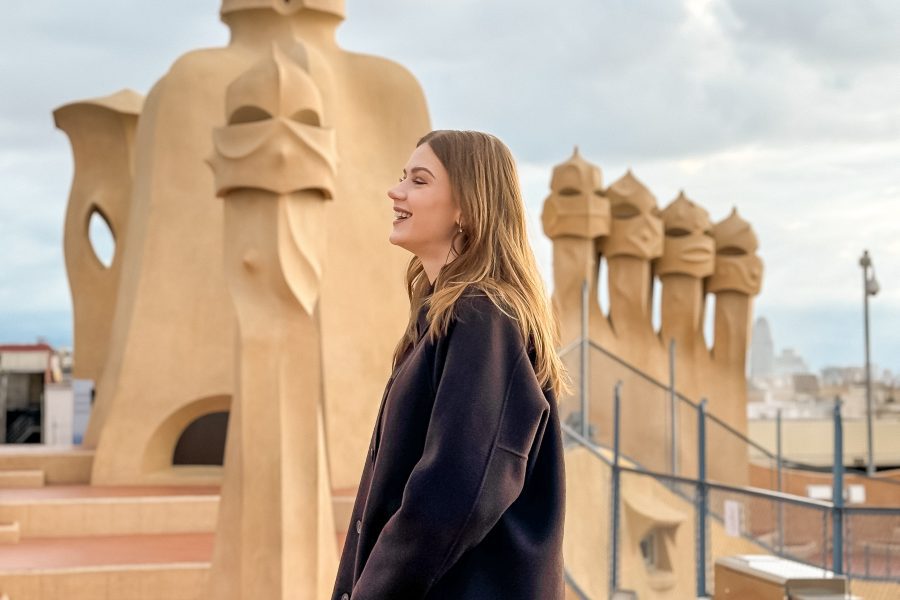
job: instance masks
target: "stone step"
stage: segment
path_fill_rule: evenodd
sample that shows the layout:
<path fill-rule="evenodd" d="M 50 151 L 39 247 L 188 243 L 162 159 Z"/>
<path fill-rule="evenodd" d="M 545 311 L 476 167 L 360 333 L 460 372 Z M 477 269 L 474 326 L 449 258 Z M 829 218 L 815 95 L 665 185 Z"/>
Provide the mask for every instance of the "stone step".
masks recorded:
<path fill-rule="evenodd" d="M 9 600 L 160 600 L 195 600 L 203 595 L 208 579 L 214 543 L 214 533 L 199 533 L 23 539 L 16 545 L 0 546 L 0 600 L 7 594 Z M 577 595 L 567 586 L 566 599 L 577 600 Z M 338 549 L 343 545 L 343 534 L 337 534 Z"/>
<path fill-rule="evenodd" d="M 336 532 L 343 534 L 347 533 L 351 518 L 356 495 L 356 488 L 341 488 L 332 490 L 332 503 Z"/>
<path fill-rule="evenodd" d="M 170 534 L 215 531 L 219 497 L 217 488 L 136 488 L 103 488 L 92 486 L 48 486 L 43 488 L 24 490 L 0 490 L 0 523 L 18 522 L 22 539 L 54 537 L 58 538 L 142 534 Z"/>
<path fill-rule="evenodd" d="M 0 471 L 25 470 L 43 470 L 46 485 L 89 483 L 94 455 L 94 451 L 77 446 L 46 446 L 39 444 L 0 444 Z"/>
<path fill-rule="evenodd" d="M 19 489 L 0 489 L 0 523 L 19 522 L 21 538 L 64 537 L 100 535 L 152 534 L 214 531 L 219 501 L 218 487 L 205 486 L 117 486 L 113 487 L 78 485 L 49 486 L 41 488 Z M 355 498 L 355 489 L 334 490 L 332 499 L 336 534 L 341 541 L 348 532 Z"/>
<path fill-rule="evenodd" d="M 120 536 L 23 540 L 15 546 L 0 546 L 0 593 L 6 593 L 11 600 L 156 600 L 163 598 L 174 600 L 195 600 L 201 597 L 207 582 L 213 544 L 213 533 L 137 536 Z"/>
<path fill-rule="evenodd" d="M 18 522 L 4 523 L 6 522 L 0 522 L 0 544 L 17 544 L 20 540 L 20 527 Z"/>
<path fill-rule="evenodd" d="M 23 540 L 18 546 L 0 547 L 0 600 L 4 592 L 11 600 L 176 600 L 196 600 L 204 597 L 214 545 L 214 534 L 210 533 L 179 534 L 42 539 Z"/>
<path fill-rule="evenodd" d="M 19 488 L 30 488 L 43 487 L 45 484 L 45 475 L 43 470 L 37 469 L 32 469 L 28 470 L 22 469 L 20 470 L 6 470 L 0 471 L 0 489 Z"/>

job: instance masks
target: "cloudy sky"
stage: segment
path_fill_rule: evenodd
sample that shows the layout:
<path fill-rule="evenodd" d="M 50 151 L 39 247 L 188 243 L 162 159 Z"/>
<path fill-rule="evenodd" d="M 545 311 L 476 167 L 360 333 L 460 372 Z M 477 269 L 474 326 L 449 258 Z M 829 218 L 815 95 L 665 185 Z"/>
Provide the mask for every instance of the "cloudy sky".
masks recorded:
<path fill-rule="evenodd" d="M 900 372 L 900 2 L 895 0 L 479 0 L 347 0 L 348 19 L 338 33 L 344 48 L 390 57 L 412 70 L 426 91 L 434 127 L 490 130 L 507 142 L 518 159 L 530 214 L 535 250 L 548 278 L 551 249 L 538 224 L 552 166 L 569 156 L 574 143 L 601 168 L 609 184 L 631 167 L 665 206 L 682 189 L 720 221 L 736 205 L 757 231 L 767 272 L 755 313 L 770 320 L 777 348 L 795 347 L 813 367 L 861 363 L 863 353 L 861 272 L 857 261 L 864 247 L 872 252 L 882 292 L 872 300 L 873 358 L 880 365 Z M 53 127 L 51 110 L 72 100 L 102 96 L 127 86 L 144 94 L 180 54 L 194 48 L 227 44 L 227 31 L 218 19 L 218 0 L 82 0 L 9 3 L 0 22 L 0 334 L 0 342 L 30 342 L 40 335 L 56 344 L 71 345 L 71 310 L 62 252 L 62 225 L 73 168 L 67 137 Z"/>

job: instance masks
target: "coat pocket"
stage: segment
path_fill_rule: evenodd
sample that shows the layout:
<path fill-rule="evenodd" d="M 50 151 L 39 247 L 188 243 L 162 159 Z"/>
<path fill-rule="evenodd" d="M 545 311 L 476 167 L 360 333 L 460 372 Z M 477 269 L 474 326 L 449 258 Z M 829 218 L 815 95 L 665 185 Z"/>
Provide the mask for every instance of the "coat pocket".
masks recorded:
<path fill-rule="evenodd" d="M 549 404 L 536 382 L 533 372 L 523 372 L 520 368 L 514 376 L 509 389 L 497 438 L 497 444 L 499 448 L 523 458 L 527 459 L 535 444 L 539 444 L 549 416 Z"/>

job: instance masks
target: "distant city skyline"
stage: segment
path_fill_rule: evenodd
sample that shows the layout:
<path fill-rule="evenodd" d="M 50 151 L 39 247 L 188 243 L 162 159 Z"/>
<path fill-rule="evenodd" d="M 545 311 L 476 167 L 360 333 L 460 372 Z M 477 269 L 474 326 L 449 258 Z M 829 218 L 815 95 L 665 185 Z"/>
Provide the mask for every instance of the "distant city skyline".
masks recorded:
<path fill-rule="evenodd" d="M 836 376 L 840 374 L 846 375 L 852 371 L 859 371 L 858 377 L 862 379 L 865 368 L 862 360 L 858 363 L 850 362 L 844 363 L 828 362 L 813 366 L 807 361 L 807 357 L 792 346 L 781 346 L 775 343 L 776 336 L 765 317 L 756 317 L 752 330 L 753 337 L 748 355 L 748 371 L 749 379 L 761 379 L 786 376 L 794 374 L 812 374 L 818 376 Z M 877 363 L 872 362 L 870 366 L 873 380 L 889 379 L 894 382 L 900 374 L 895 369 L 883 368 Z"/>

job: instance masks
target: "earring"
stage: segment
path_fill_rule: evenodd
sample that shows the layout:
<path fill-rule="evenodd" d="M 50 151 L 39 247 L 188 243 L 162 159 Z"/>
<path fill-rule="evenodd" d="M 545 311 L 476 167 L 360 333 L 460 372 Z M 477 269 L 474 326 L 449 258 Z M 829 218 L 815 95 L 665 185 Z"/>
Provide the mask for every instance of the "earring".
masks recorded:
<path fill-rule="evenodd" d="M 458 229 L 458 233 L 462 233 L 463 231 L 463 229 L 459 223 L 457 223 Z"/>

